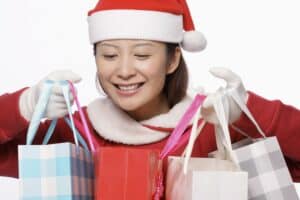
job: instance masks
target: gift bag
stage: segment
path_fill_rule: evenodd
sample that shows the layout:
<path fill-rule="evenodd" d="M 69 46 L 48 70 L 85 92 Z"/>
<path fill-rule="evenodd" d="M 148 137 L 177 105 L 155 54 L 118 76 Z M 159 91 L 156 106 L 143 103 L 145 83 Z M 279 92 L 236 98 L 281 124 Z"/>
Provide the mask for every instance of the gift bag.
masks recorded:
<path fill-rule="evenodd" d="M 166 200 L 196 200 L 200 199 L 211 200 L 247 200 L 247 173 L 240 170 L 238 166 L 234 161 L 232 157 L 232 150 L 228 141 L 219 141 L 225 147 L 228 157 L 224 160 L 216 158 L 202 158 L 190 157 L 194 143 L 201 130 L 205 125 L 204 120 L 197 128 L 200 111 L 200 106 L 195 108 L 197 111 L 194 117 L 193 124 L 188 145 L 184 153 L 185 157 L 178 157 L 170 156 L 168 160 L 168 167 L 166 185 Z M 189 111 L 182 117 L 184 118 L 188 117 L 184 123 L 180 122 L 178 126 L 186 127 L 192 116 L 186 115 Z M 216 139 L 220 139 L 218 136 Z"/>
<path fill-rule="evenodd" d="M 17 178 L 9 177 L 0 176 L 0 197 L 5 197 L 5 199 L 14 200 L 19 200 L 19 180 Z"/>
<path fill-rule="evenodd" d="M 95 184 L 95 194 L 96 200 L 111 200 L 115 199 L 120 200 L 151 200 L 153 199 L 158 200 L 163 196 L 162 163 L 165 156 L 163 152 L 147 149 L 139 149 L 131 147 L 102 147 L 95 153 L 95 175 L 96 179 Z M 187 137 L 176 134 L 172 134 L 165 147 L 166 151 L 164 152 L 169 152 L 179 147 L 180 143 L 184 143 L 184 141 Z M 203 98 L 199 96 L 197 97 L 191 106 L 190 110 L 195 111 L 198 106 L 202 103 Z M 177 127 L 177 132 L 181 133 L 180 131 L 182 127 Z M 192 114 L 190 111 L 188 115 Z M 186 118 L 182 120 L 188 120 Z"/>
<path fill-rule="evenodd" d="M 250 112 L 247 107 L 240 98 L 236 91 L 231 91 L 224 95 L 230 95 L 241 109 L 255 125 L 262 138 L 260 139 L 251 139 L 248 135 L 248 138 L 233 144 L 235 157 L 241 169 L 247 171 L 249 178 L 248 182 L 249 188 L 248 195 L 249 193 L 248 199 L 253 200 L 299 200 L 297 193 L 286 164 L 283 155 L 276 137 L 266 137 L 264 133 L 259 126 Z M 226 98 L 223 99 L 220 105 L 215 107 L 216 110 L 225 110 L 221 107 L 226 107 Z M 229 132 L 228 127 L 228 122 L 224 121 L 220 125 Z M 246 133 L 242 132 L 245 136 Z"/>
<path fill-rule="evenodd" d="M 65 118 L 67 124 L 72 128 L 76 144 L 69 143 L 47 144 L 54 130 L 57 120 L 52 121 L 46 134 L 42 145 L 32 145 L 32 142 L 44 113 L 54 81 L 46 81 L 36 107 L 27 132 L 26 145 L 19 145 L 18 150 L 19 158 L 18 162 L 19 166 L 19 173 L 20 199 L 25 200 L 58 199 L 73 200 L 78 199 L 93 200 L 93 191 L 94 169 L 92 156 L 88 149 L 87 145 L 75 128 L 69 103 L 69 87 L 68 82 L 61 82 L 61 84 L 68 107 L 69 115 L 69 119 Z M 84 148 L 80 147 L 79 144 L 80 143 Z"/>
<path fill-rule="evenodd" d="M 160 173 L 161 169 L 161 163 L 158 158 L 159 154 L 159 151 L 147 149 L 140 149 L 129 147 L 102 147 L 96 152 L 95 161 L 95 200 L 151 200 L 156 189 L 156 181 L 157 173 Z"/>

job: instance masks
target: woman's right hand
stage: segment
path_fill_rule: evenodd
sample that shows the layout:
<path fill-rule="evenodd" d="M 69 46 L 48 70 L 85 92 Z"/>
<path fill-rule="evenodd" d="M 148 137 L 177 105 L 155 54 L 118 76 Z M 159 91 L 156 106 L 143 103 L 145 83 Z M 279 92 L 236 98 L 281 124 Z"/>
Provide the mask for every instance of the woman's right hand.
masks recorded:
<path fill-rule="evenodd" d="M 43 79 L 33 86 L 24 91 L 21 95 L 19 101 L 19 106 L 20 112 L 23 117 L 29 121 L 31 120 L 35 107 L 37 103 L 43 86 L 43 82 L 46 80 L 60 81 L 61 80 L 68 80 L 74 83 L 77 83 L 81 81 L 81 77 L 73 72 L 68 70 L 62 70 L 60 71 L 54 71 L 48 75 Z M 59 118 L 65 116 L 68 112 L 66 103 L 63 94 L 62 90 L 60 86 L 55 84 L 52 90 L 46 110 L 45 115 L 46 118 L 51 119 Z M 73 104 L 73 96 L 74 95 L 70 94 L 70 100 Z"/>

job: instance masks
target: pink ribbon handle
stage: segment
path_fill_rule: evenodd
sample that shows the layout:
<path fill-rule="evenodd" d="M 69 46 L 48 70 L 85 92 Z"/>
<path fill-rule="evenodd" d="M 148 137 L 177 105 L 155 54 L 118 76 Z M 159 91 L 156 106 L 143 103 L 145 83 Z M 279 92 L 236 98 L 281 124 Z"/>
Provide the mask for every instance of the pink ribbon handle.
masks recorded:
<path fill-rule="evenodd" d="M 171 134 L 167 142 L 160 155 L 160 159 L 162 159 L 166 157 L 180 141 L 181 138 L 190 121 L 193 117 L 197 111 L 197 110 L 202 104 L 204 101 L 205 97 L 206 96 L 197 94 L 192 103 L 184 114 L 180 121 Z"/>
<path fill-rule="evenodd" d="M 89 145 L 92 152 L 95 152 L 95 148 L 94 144 L 92 140 L 91 133 L 88 127 L 87 123 L 86 118 L 83 111 L 78 99 L 75 89 L 74 84 L 70 81 L 68 81 L 70 85 L 70 89 L 75 101 L 77 108 L 79 112 L 80 117 L 83 125 L 83 128 L 87 136 L 87 140 Z M 77 124 L 77 120 L 75 123 L 81 128 L 81 124 Z"/>
<path fill-rule="evenodd" d="M 190 130 L 184 134 L 185 131 L 189 124 L 189 123 L 197 111 L 200 105 L 201 106 L 202 105 L 206 97 L 206 96 L 198 94 L 197 94 L 193 101 L 187 110 L 182 117 L 178 124 L 173 131 L 170 136 L 166 143 L 166 144 L 161 153 L 159 159 L 164 159 L 170 152 L 184 144 L 189 138 L 191 130 Z M 156 179 L 156 189 L 153 198 L 153 200 L 158 200 L 162 197 L 164 188 L 163 187 L 163 177 L 160 173 Z"/>

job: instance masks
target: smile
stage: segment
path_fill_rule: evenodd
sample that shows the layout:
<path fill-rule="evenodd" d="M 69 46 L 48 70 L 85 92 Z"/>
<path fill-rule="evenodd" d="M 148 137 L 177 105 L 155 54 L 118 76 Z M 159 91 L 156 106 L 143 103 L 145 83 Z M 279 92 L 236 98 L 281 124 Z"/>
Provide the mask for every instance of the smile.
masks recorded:
<path fill-rule="evenodd" d="M 115 86 L 118 90 L 118 92 L 122 95 L 132 95 L 138 92 L 141 87 L 142 87 L 144 83 L 136 83 L 134 84 L 126 84 L 128 85 L 115 84 Z"/>

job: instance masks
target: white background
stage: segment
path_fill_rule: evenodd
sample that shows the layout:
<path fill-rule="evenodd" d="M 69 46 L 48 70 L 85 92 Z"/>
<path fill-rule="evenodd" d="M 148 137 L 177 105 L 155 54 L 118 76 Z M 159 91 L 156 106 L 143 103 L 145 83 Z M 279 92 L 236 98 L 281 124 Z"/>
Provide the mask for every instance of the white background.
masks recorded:
<path fill-rule="evenodd" d="M 190 53 L 184 52 L 190 71 L 193 86 L 203 86 L 209 93 L 224 83 L 208 73 L 209 67 L 216 66 L 229 67 L 243 79 L 246 88 L 260 95 L 270 99 L 280 99 L 284 102 L 300 108 L 300 94 L 298 87 L 300 80 L 298 73 L 300 65 L 300 30 L 299 26 L 300 16 L 300 6 L 298 0 L 253 0 L 249 1 L 241 0 L 211 1 L 188 0 L 196 28 L 204 33 L 208 41 L 207 49 L 203 52 L 197 53 Z M 88 41 L 87 20 L 87 11 L 95 5 L 96 0 L 53 0 L 49 1 L 27 0 L 0 0 L 0 81 L 0 93 L 11 92 L 23 87 L 32 85 L 53 70 L 66 68 L 78 73 L 83 77 L 83 81 L 78 86 L 82 103 L 86 104 L 98 96 L 94 84 L 95 63 L 92 54 L 92 48 Z"/>
<path fill-rule="evenodd" d="M 184 53 L 190 72 L 193 87 L 198 86 L 203 86 L 207 92 L 211 92 L 225 83 L 211 76 L 207 70 L 211 67 L 216 66 L 229 67 L 241 77 L 246 88 L 269 99 L 280 99 L 284 102 L 300 108 L 300 92 L 298 88 L 300 81 L 298 73 L 300 64 L 300 11 L 299 0 L 253 0 L 249 1 L 241 0 L 211 0 L 207 1 L 193 0 L 188 0 L 196 28 L 204 33 L 208 41 L 207 49 L 200 53 Z M 53 70 L 58 69 L 71 69 L 81 75 L 84 80 L 77 86 L 82 104 L 86 104 L 98 96 L 94 84 L 95 65 L 92 53 L 92 48 L 88 42 L 87 21 L 87 11 L 96 4 L 96 0 L 53 0 L 49 1 L 29 0 L 0 0 L 0 94 L 17 90 L 23 87 L 32 85 Z"/>

